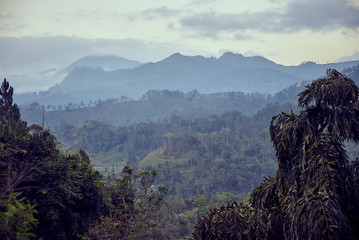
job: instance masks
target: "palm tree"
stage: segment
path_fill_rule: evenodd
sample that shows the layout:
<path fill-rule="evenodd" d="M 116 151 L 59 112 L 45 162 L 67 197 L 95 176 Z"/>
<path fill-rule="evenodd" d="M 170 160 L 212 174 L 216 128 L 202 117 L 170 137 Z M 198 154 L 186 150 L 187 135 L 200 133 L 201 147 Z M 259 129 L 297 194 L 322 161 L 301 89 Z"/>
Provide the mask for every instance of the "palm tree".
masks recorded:
<path fill-rule="evenodd" d="M 273 117 L 270 126 L 270 134 L 278 161 L 278 169 L 275 177 L 265 179 L 263 183 L 252 191 L 249 206 L 230 206 L 210 211 L 197 225 L 193 232 L 194 239 L 217 239 L 225 233 L 232 239 L 359 239 L 359 206 L 359 160 L 349 162 L 343 143 L 347 141 L 359 142 L 359 89 L 352 80 L 333 69 L 328 69 L 326 77 L 318 79 L 306 87 L 304 91 L 299 94 L 298 105 L 303 109 L 298 115 L 293 112 L 283 113 Z"/>

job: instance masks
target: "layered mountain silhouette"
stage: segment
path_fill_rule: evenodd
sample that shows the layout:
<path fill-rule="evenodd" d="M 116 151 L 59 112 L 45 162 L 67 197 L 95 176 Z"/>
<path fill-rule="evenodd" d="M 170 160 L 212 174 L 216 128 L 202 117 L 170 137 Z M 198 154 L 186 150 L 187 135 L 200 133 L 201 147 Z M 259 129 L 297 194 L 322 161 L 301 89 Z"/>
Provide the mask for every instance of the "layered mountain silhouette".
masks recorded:
<path fill-rule="evenodd" d="M 185 92 L 195 90 L 204 93 L 238 91 L 246 93 L 254 93 L 273 94 L 297 82 L 316 79 L 325 74 L 326 68 L 334 68 L 340 71 L 346 68 L 359 64 L 359 60 L 355 61 L 339 63 L 317 64 L 313 62 L 307 62 L 297 66 L 283 66 L 260 56 L 248 57 L 228 52 L 217 58 L 208 58 L 201 56 L 186 56 L 176 53 L 158 62 L 142 64 L 138 62 L 112 56 L 91 56 L 80 59 L 58 73 L 67 75 L 61 82 L 35 98 L 29 99 L 18 97 L 20 102 L 27 102 L 36 101 L 42 104 L 64 104 L 68 102 L 78 103 L 81 101 L 85 102 L 92 100 L 113 98 L 124 96 L 137 99 L 149 90 L 160 90 L 164 89 L 179 90 Z"/>

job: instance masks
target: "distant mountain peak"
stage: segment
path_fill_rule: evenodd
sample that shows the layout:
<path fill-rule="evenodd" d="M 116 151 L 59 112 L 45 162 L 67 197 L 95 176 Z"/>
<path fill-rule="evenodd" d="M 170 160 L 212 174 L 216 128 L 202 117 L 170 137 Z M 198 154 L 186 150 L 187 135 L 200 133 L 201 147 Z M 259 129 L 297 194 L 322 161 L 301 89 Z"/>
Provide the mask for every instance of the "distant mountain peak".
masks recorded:
<path fill-rule="evenodd" d="M 169 58 L 179 57 L 183 57 L 185 55 L 180 54 L 182 53 L 177 52 L 169 56 Z"/>
<path fill-rule="evenodd" d="M 244 58 L 244 56 L 242 54 L 238 53 L 238 54 L 231 52 L 226 52 L 219 58 L 237 57 L 240 57 Z"/>
<path fill-rule="evenodd" d="M 182 53 L 177 52 L 164 59 L 162 61 L 174 60 L 184 57 L 184 55 L 180 54 Z"/>
<path fill-rule="evenodd" d="M 300 66 L 305 65 L 305 66 L 316 65 L 316 63 L 312 61 L 306 61 L 302 63 L 301 62 Z"/>
<path fill-rule="evenodd" d="M 238 53 L 238 54 L 230 52 L 225 52 L 222 56 L 218 58 L 219 61 L 224 63 L 227 64 L 237 65 L 239 67 L 248 68 L 246 67 L 253 68 L 263 68 L 267 67 L 272 68 L 277 68 L 279 65 L 272 61 L 264 57 L 260 56 L 255 56 L 247 57 L 243 55 Z"/>
<path fill-rule="evenodd" d="M 74 68 L 79 67 L 101 68 L 108 71 L 123 69 L 134 68 L 139 66 L 143 64 L 140 62 L 113 55 L 88 55 L 77 60 L 67 67 L 61 70 L 61 72 L 66 73 L 67 73 L 71 72 Z"/>
<path fill-rule="evenodd" d="M 178 52 L 175 53 L 166 58 L 161 61 L 160 61 L 157 63 L 171 64 L 182 60 L 187 58 L 187 57 Z"/>
<path fill-rule="evenodd" d="M 298 66 L 286 66 L 277 64 L 261 56 L 246 57 L 241 54 L 227 52 L 218 58 L 198 56 L 185 56 L 180 53 L 175 53 L 161 61 L 145 64 L 129 69 L 120 70 L 119 65 L 121 58 L 114 56 L 90 56 L 77 60 L 60 74 L 53 74 L 57 70 L 50 70 L 42 73 L 52 79 L 61 77 L 63 81 L 51 88 L 46 94 L 53 97 L 53 102 L 68 101 L 85 101 L 97 99 L 115 98 L 122 95 L 134 98 L 140 97 L 145 92 L 151 89 L 155 90 L 166 89 L 170 90 L 191 91 L 195 89 L 200 92 L 204 93 L 234 91 L 240 91 L 246 93 L 255 93 L 273 94 L 294 83 L 318 78 L 325 73 L 326 68 L 334 68 L 341 72 L 344 68 L 351 67 L 359 62 L 352 62 L 329 64 L 317 64 L 308 62 Z M 105 59 L 114 58 L 113 65 L 107 64 Z M 106 71 L 106 67 L 119 69 L 115 71 Z M 59 94 L 69 96 L 69 98 L 60 99 Z M 78 70 L 72 71 L 76 66 Z"/>
<path fill-rule="evenodd" d="M 171 64 L 174 63 L 183 63 L 185 62 L 190 63 L 194 61 L 195 62 L 199 62 L 208 60 L 210 58 L 206 58 L 200 55 L 188 56 L 182 54 L 177 52 L 164 59 L 163 60 L 158 62 L 159 63 Z"/>

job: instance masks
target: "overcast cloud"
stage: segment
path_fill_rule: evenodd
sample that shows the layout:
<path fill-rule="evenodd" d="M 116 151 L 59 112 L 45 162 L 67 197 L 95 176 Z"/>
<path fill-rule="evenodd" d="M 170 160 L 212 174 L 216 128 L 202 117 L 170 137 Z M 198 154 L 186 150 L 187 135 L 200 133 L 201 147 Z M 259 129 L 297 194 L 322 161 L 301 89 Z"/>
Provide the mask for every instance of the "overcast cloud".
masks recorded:
<path fill-rule="evenodd" d="M 160 44 L 153 42 L 145 42 L 140 40 L 130 39 L 88 39 L 76 37 L 59 36 L 57 37 L 32 37 L 10 38 L 0 38 L 0 52 L 1 58 L 0 70 L 12 73 L 18 72 L 22 74 L 27 72 L 42 71 L 51 68 L 61 69 L 66 67 L 74 61 L 82 57 L 89 55 L 106 55 L 111 54 L 125 57 L 131 60 L 137 60 L 144 63 L 151 59 L 158 61 L 168 56 L 168 52 L 180 50 L 180 46 L 176 46 L 171 44 Z M 18 66 L 21 66 L 20 71 Z M 34 62 L 34 55 L 36 59 Z"/>
<path fill-rule="evenodd" d="M 310 1 L 291 1 L 286 6 L 272 10 L 267 11 L 251 12 L 229 13 L 219 13 L 214 11 L 201 13 L 200 14 L 194 13 L 180 19 L 181 26 L 192 30 L 202 36 L 218 38 L 218 34 L 225 32 L 256 30 L 265 32 L 284 33 L 291 33 L 304 30 L 317 31 L 330 31 L 343 28 L 349 30 L 358 31 L 359 25 L 359 6 L 354 6 L 345 0 L 332 1 L 322 0 Z"/>
<path fill-rule="evenodd" d="M 158 0 L 154 1 L 142 0 L 131 1 L 113 0 L 100 1 L 94 0 L 63 0 L 59 1 L 37 0 L 0 0 L 0 70 L 3 74 L 12 73 L 21 73 L 41 71 L 48 68 L 63 68 L 77 59 L 92 54 L 111 54 L 143 62 L 158 61 L 176 52 L 186 55 L 220 56 L 224 51 L 232 51 L 238 53 L 256 53 L 283 65 L 297 65 L 304 61 L 313 61 L 319 63 L 332 62 L 343 57 L 352 60 L 357 57 L 359 49 L 359 0 L 335 0 L 331 1 L 317 0 L 253 0 L 249 1 L 227 0 L 184 0 L 172 1 Z"/>

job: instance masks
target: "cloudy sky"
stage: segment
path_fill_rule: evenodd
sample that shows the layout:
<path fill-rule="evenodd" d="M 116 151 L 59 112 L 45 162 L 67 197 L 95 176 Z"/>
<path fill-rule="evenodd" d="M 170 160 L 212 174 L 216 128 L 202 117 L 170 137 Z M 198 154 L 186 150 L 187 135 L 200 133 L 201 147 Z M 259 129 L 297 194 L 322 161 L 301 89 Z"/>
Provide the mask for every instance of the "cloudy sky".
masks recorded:
<path fill-rule="evenodd" d="M 208 57 L 217 57 L 228 51 L 242 54 L 246 56 L 261 55 L 282 65 L 297 65 L 305 61 L 313 61 L 319 63 L 359 59 L 359 0 L 183 0 L 101 0 L 0 0 L 0 72 L 25 72 L 30 69 L 43 70 L 50 67 L 62 68 L 78 58 L 92 54 L 112 54 L 143 62 L 153 62 L 158 61 L 176 52 L 186 55 L 202 55 Z"/>

